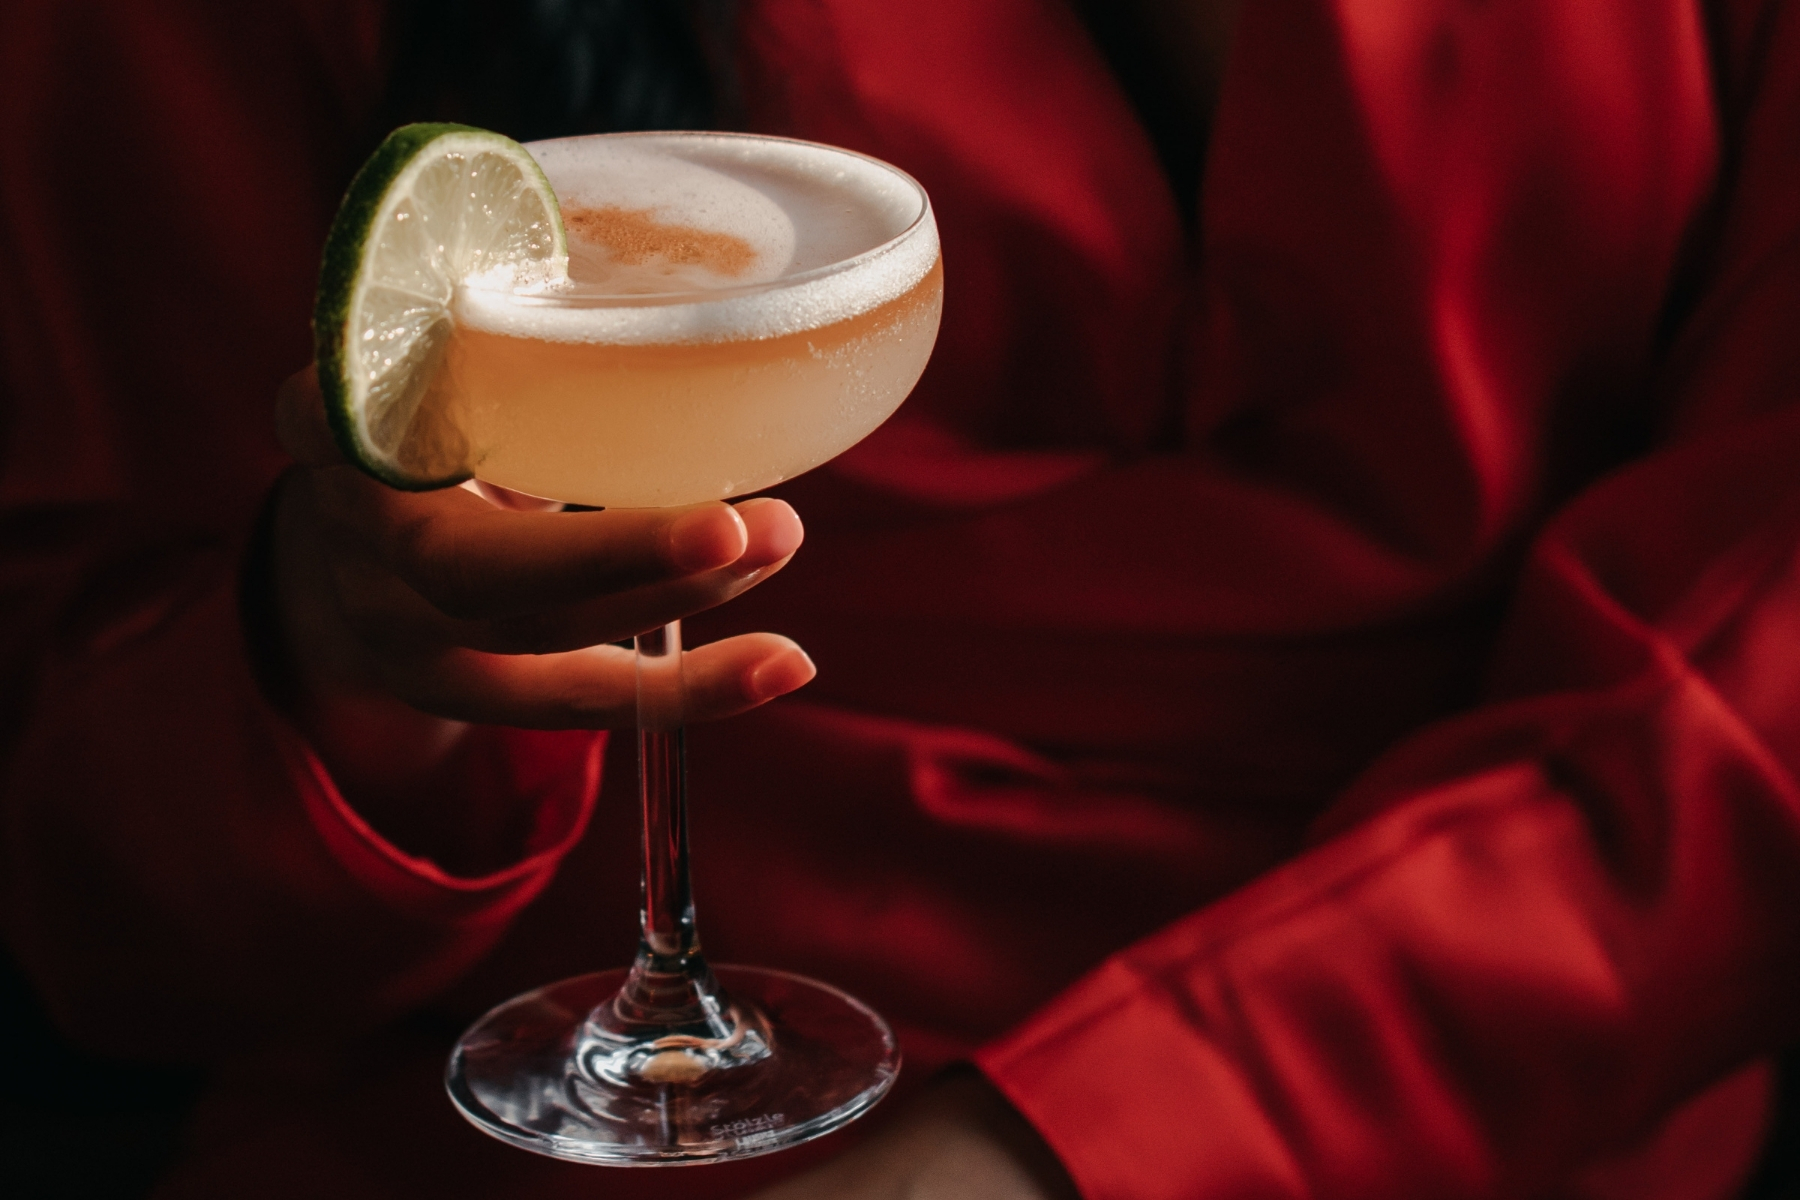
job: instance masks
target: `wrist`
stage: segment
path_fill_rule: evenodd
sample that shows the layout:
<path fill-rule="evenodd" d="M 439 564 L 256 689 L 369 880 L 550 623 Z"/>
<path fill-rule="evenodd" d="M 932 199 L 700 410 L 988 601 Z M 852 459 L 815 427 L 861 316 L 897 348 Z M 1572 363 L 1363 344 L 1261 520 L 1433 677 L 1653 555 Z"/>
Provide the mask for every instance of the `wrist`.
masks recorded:
<path fill-rule="evenodd" d="M 403 850 L 412 851 L 434 818 L 454 820 L 430 784 L 468 734 L 469 725 L 413 709 L 382 686 L 354 632 L 345 619 L 331 576 L 331 564 L 312 515 L 301 470 L 291 470 L 276 482 L 247 549 L 240 595 L 245 631 L 254 670 L 268 700 L 296 726 L 328 770 L 342 795 L 361 816 Z"/>

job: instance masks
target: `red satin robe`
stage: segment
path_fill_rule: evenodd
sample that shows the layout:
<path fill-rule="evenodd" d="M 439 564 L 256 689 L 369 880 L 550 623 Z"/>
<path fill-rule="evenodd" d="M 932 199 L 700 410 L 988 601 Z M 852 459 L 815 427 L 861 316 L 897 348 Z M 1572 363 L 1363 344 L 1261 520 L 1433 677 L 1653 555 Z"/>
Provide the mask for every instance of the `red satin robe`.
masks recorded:
<path fill-rule="evenodd" d="M 739 7 L 740 80 L 753 125 L 882 155 L 924 181 L 943 229 L 948 291 L 939 351 L 915 398 L 867 444 L 787 488 L 810 532 L 792 568 L 693 629 L 780 628 L 813 651 L 821 676 L 799 697 L 695 734 L 695 847 L 702 929 L 714 958 L 787 966 L 848 986 L 893 1018 L 919 1077 L 969 1056 L 1040 1130 L 1088 1198 L 1726 1196 L 1761 1138 L 1769 1056 L 1800 1033 L 1800 336 L 1800 13 L 1767 0 L 1255 1 L 1242 13 L 1198 197 L 1175 198 L 1105 62 L 1058 0 L 748 0 Z M 237 621 L 236 568 L 254 509 L 283 463 L 269 430 L 269 394 L 308 354 L 306 321 L 317 249 L 379 82 L 378 13 L 364 0 L 32 4 L 0 15 L 1 644 L 6 740 L 0 915 L 8 944 L 70 1034 L 107 1053 L 210 1063 L 214 1081 L 165 1196 L 728 1195 L 808 1154 L 675 1175 L 566 1167 L 489 1144 L 451 1115 L 435 1083 L 447 1037 L 482 1006 L 547 979 L 624 961 L 633 937 L 632 784 L 621 738 L 599 787 L 600 738 L 481 729 L 422 791 L 442 814 L 430 830 L 378 830 L 256 688 Z"/>

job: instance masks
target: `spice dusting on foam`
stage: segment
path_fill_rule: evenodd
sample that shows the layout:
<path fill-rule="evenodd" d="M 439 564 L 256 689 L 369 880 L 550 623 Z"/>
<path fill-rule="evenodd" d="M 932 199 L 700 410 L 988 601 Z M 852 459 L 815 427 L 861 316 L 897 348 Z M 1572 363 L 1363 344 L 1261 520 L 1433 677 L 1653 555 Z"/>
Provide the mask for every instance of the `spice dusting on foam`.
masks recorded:
<path fill-rule="evenodd" d="M 634 209 L 610 207 L 565 209 L 562 214 L 566 231 L 573 237 L 607 251 L 615 264 L 635 266 L 657 261 L 674 266 L 698 267 L 731 279 L 741 278 L 759 258 L 756 248 L 746 239 L 735 234 L 657 221 L 654 209 Z"/>

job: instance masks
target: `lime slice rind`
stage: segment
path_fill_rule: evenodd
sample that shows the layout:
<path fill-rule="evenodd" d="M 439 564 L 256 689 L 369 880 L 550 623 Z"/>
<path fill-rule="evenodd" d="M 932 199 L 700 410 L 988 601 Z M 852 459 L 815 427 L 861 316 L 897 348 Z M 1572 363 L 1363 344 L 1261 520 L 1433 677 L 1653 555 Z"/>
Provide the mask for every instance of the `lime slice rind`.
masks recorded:
<path fill-rule="evenodd" d="M 534 288 L 557 281 L 566 271 L 566 242 L 554 193 L 527 150 L 501 135 L 456 124 L 405 125 L 387 138 L 352 181 L 327 240 L 314 319 L 319 376 L 332 429 L 346 458 L 398 489 L 421 490 L 451 485 L 469 477 L 481 454 L 462 434 L 440 372 L 453 327 L 450 312 L 457 286 L 477 277 L 487 286 Z"/>

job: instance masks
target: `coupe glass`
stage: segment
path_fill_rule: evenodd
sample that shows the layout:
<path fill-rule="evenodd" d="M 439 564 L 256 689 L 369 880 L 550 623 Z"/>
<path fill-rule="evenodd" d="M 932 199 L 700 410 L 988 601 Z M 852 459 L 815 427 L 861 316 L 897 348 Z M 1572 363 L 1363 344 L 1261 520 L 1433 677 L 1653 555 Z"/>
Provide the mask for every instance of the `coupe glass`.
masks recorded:
<path fill-rule="evenodd" d="M 447 401 L 464 407 L 460 424 L 483 450 L 479 478 L 543 498 L 608 507 L 662 507 L 755 492 L 825 461 L 866 435 L 902 401 L 922 372 L 937 331 L 942 291 L 937 235 L 927 195 L 908 175 L 868 157 L 806 142 L 738 135 L 675 133 L 564 139 L 529 146 L 557 191 L 571 235 L 571 284 L 535 295 L 471 289 L 458 297 Z M 709 964 L 700 947 L 690 886 L 682 730 L 685 706 L 679 622 L 636 638 L 643 871 L 640 947 L 631 966 L 549 984 L 485 1014 L 461 1037 L 446 1068 L 448 1093 L 468 1120 L 499 1139 L 552 1157 L 615 1165 L 678 1165 L 765 1154 L 821 1136 L 867 1112 L 894 1083 L 901 1057 L 891 1030 L 876 1012 L 834 987 L 779 970 Z"/>

